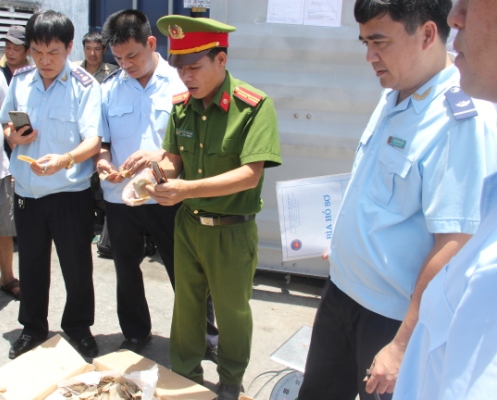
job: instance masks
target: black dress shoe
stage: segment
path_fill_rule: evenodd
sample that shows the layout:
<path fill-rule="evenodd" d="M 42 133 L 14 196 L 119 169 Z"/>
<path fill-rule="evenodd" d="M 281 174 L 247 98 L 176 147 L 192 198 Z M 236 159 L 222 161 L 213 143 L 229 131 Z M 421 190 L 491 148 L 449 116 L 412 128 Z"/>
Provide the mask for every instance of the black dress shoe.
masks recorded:
<path fill-rule="evenodd" d="M 216 364 L 218 364 L 217 351 L 217 346 L 207 346 L 205 354 L 203 360 L 207 360 L 211 361 Z"/>
<path fill-rule="evenodd" d="M 9 351 L 9 358 L 14 359 L 20 355 L 34 348 L 46 340 L 44 339 L 38 339 L 26 334 L 21 334 L 19 338 L 13 344 Z"/>
<path fill-rule="evenodd" d="M 93 336 L 89 336 L 84 338 L 79 341 L 77 341 L 77 349 L 79 353 L 85 357 L 92 358 L 96 357 L 99 353 L 99 349 L 95 339 Z"/>
<path fill-rule="evenodd" d="M 140 352 L 146 344 L 151 338 L 151 337 L 150 333 L 147 337 L 143 338 L 126 338 L 122 343 L 119 348 L 121 350 L 128 350 L 132 351 L 136 353 L 140 353 Z"/>
<path fill-rule="evenodd" d="M 215 400 L 238 400 L 239 398 L 240 393 L 244 390 L 242 385 L 240 384 L 227 385 L 227 384 L 220 383 L 219 386 L 218 393 L 217 391 L 218 396 Z"/>

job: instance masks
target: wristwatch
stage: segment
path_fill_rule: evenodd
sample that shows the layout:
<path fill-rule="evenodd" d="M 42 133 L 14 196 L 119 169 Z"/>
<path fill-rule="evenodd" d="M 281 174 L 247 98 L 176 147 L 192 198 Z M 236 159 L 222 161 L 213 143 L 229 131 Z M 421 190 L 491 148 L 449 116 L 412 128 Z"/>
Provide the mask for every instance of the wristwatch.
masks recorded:
<path fill-rule="evenodd" d="M 71 153 L 67 153 L 64 155 L 67 155 L 69 159 L 68 164 L 64 167 L 67 169 L 69 169 L 73 167 L 75 163 L 75 161 L 73 155 Z"/>

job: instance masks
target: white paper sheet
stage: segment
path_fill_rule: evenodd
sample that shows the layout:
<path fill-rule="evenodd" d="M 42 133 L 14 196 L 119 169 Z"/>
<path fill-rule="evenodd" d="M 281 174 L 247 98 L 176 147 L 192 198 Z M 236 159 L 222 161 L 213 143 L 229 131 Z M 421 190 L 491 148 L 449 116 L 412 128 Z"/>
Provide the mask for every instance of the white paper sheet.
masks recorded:
<path fill-rule="evenodd" d="M 342 4 L 343 0 L 268 0 L 267 23 L 274 23 L 306 25 L 320 26 L 337 27 L 341 26 Z"/>
<path fill-rule="evenodd" d="M 340 27 L 341 23 L 342 5 L 342 0 L 306 0 L 306 7 L 304 11 L 304 16 L 303 21 L 304 25 L 335 27 Z"/>
<path fill-rule="evenodd" d="M 184 3 L 183 7 L 186 8 L 204 8 L 209 9 L 210 7 L 211 0 L 184 0 L 183 3 Z"/>
<path fill-rule="evenodd" d="M 304 0 L 268 0 L 268 7 L 267 22 L 272 23 L 296 24 L 303 25 L 304 5 Z"/>
<path fill-rule="evenodd" d="M 318 257 L 328 251 L 335 221 L 350 178 L 350 174 L 341 174 L 295 180 L 276 182 L 276 186 L 283 257 L 283 261 L 288 261 L 307 258 Z"/>

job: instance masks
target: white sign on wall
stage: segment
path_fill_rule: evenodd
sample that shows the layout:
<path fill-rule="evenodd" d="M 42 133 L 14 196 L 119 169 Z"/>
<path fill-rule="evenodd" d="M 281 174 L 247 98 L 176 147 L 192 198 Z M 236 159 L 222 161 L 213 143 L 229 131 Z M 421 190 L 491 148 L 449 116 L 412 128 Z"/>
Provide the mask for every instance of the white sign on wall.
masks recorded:
<path fill-rule="evenodd" d="M 184 8 L 204 8 L 209 9 L 211 1 L 209 0 L 184 0 Z"/>
<path fill-rule="evenodd" d="M 343 0 L 268 0 L 267 22 L 272 23 L 293 24 L 319 26 L 340 27 L 341 25 L 342 4 Z"/>

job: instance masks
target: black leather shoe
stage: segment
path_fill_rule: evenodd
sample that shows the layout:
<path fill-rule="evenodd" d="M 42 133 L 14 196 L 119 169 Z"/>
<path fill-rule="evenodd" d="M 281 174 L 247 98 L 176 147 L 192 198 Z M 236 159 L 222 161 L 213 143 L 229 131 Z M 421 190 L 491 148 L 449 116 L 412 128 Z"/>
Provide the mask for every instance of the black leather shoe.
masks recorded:
<path fill-rule="evenodd" d="M 218 393 L 217 391 L 218 396 L 215 400 L 238 400 L 239 398 L 240 393 L 244 390 L 242 385 L 240 384 L 229 385 L 221 383 L 219 385 Z"/>
<path fill-rule="evenodd" d="M 139 353 L 151 338 L 151 337 L 150 333 L 147 337 L 143 338 L 126 338 L 121 344 L 119 349 L 122 350 L 128 350 L 132 351 L 136 353 Z"/>
<path fill-rule="evenodd" d="M 217 346 L 207 346 L 205 354 L 203 359 L 206 360 L 212 361 L 213 363 L 218 364 L 217 353 Z"/>
<path fill-rule="evenodd" d="M 85 357 L 92 358 L 96 357 L 99 353 L 99 349 L 95 339 L 93 336 L 89 336 L 84 338 L 79 341 L 77 341 L 77 349 L 80 354 Z"/>
<path fill-rule="evenodd" d="M 34 348 L 45 341 L 45 339 L 38 339 L 26 334 L 21 334 L 19 338 L 13 344 L 9 351 L 9 358 L 14 359 L 20 355 Z"/>

